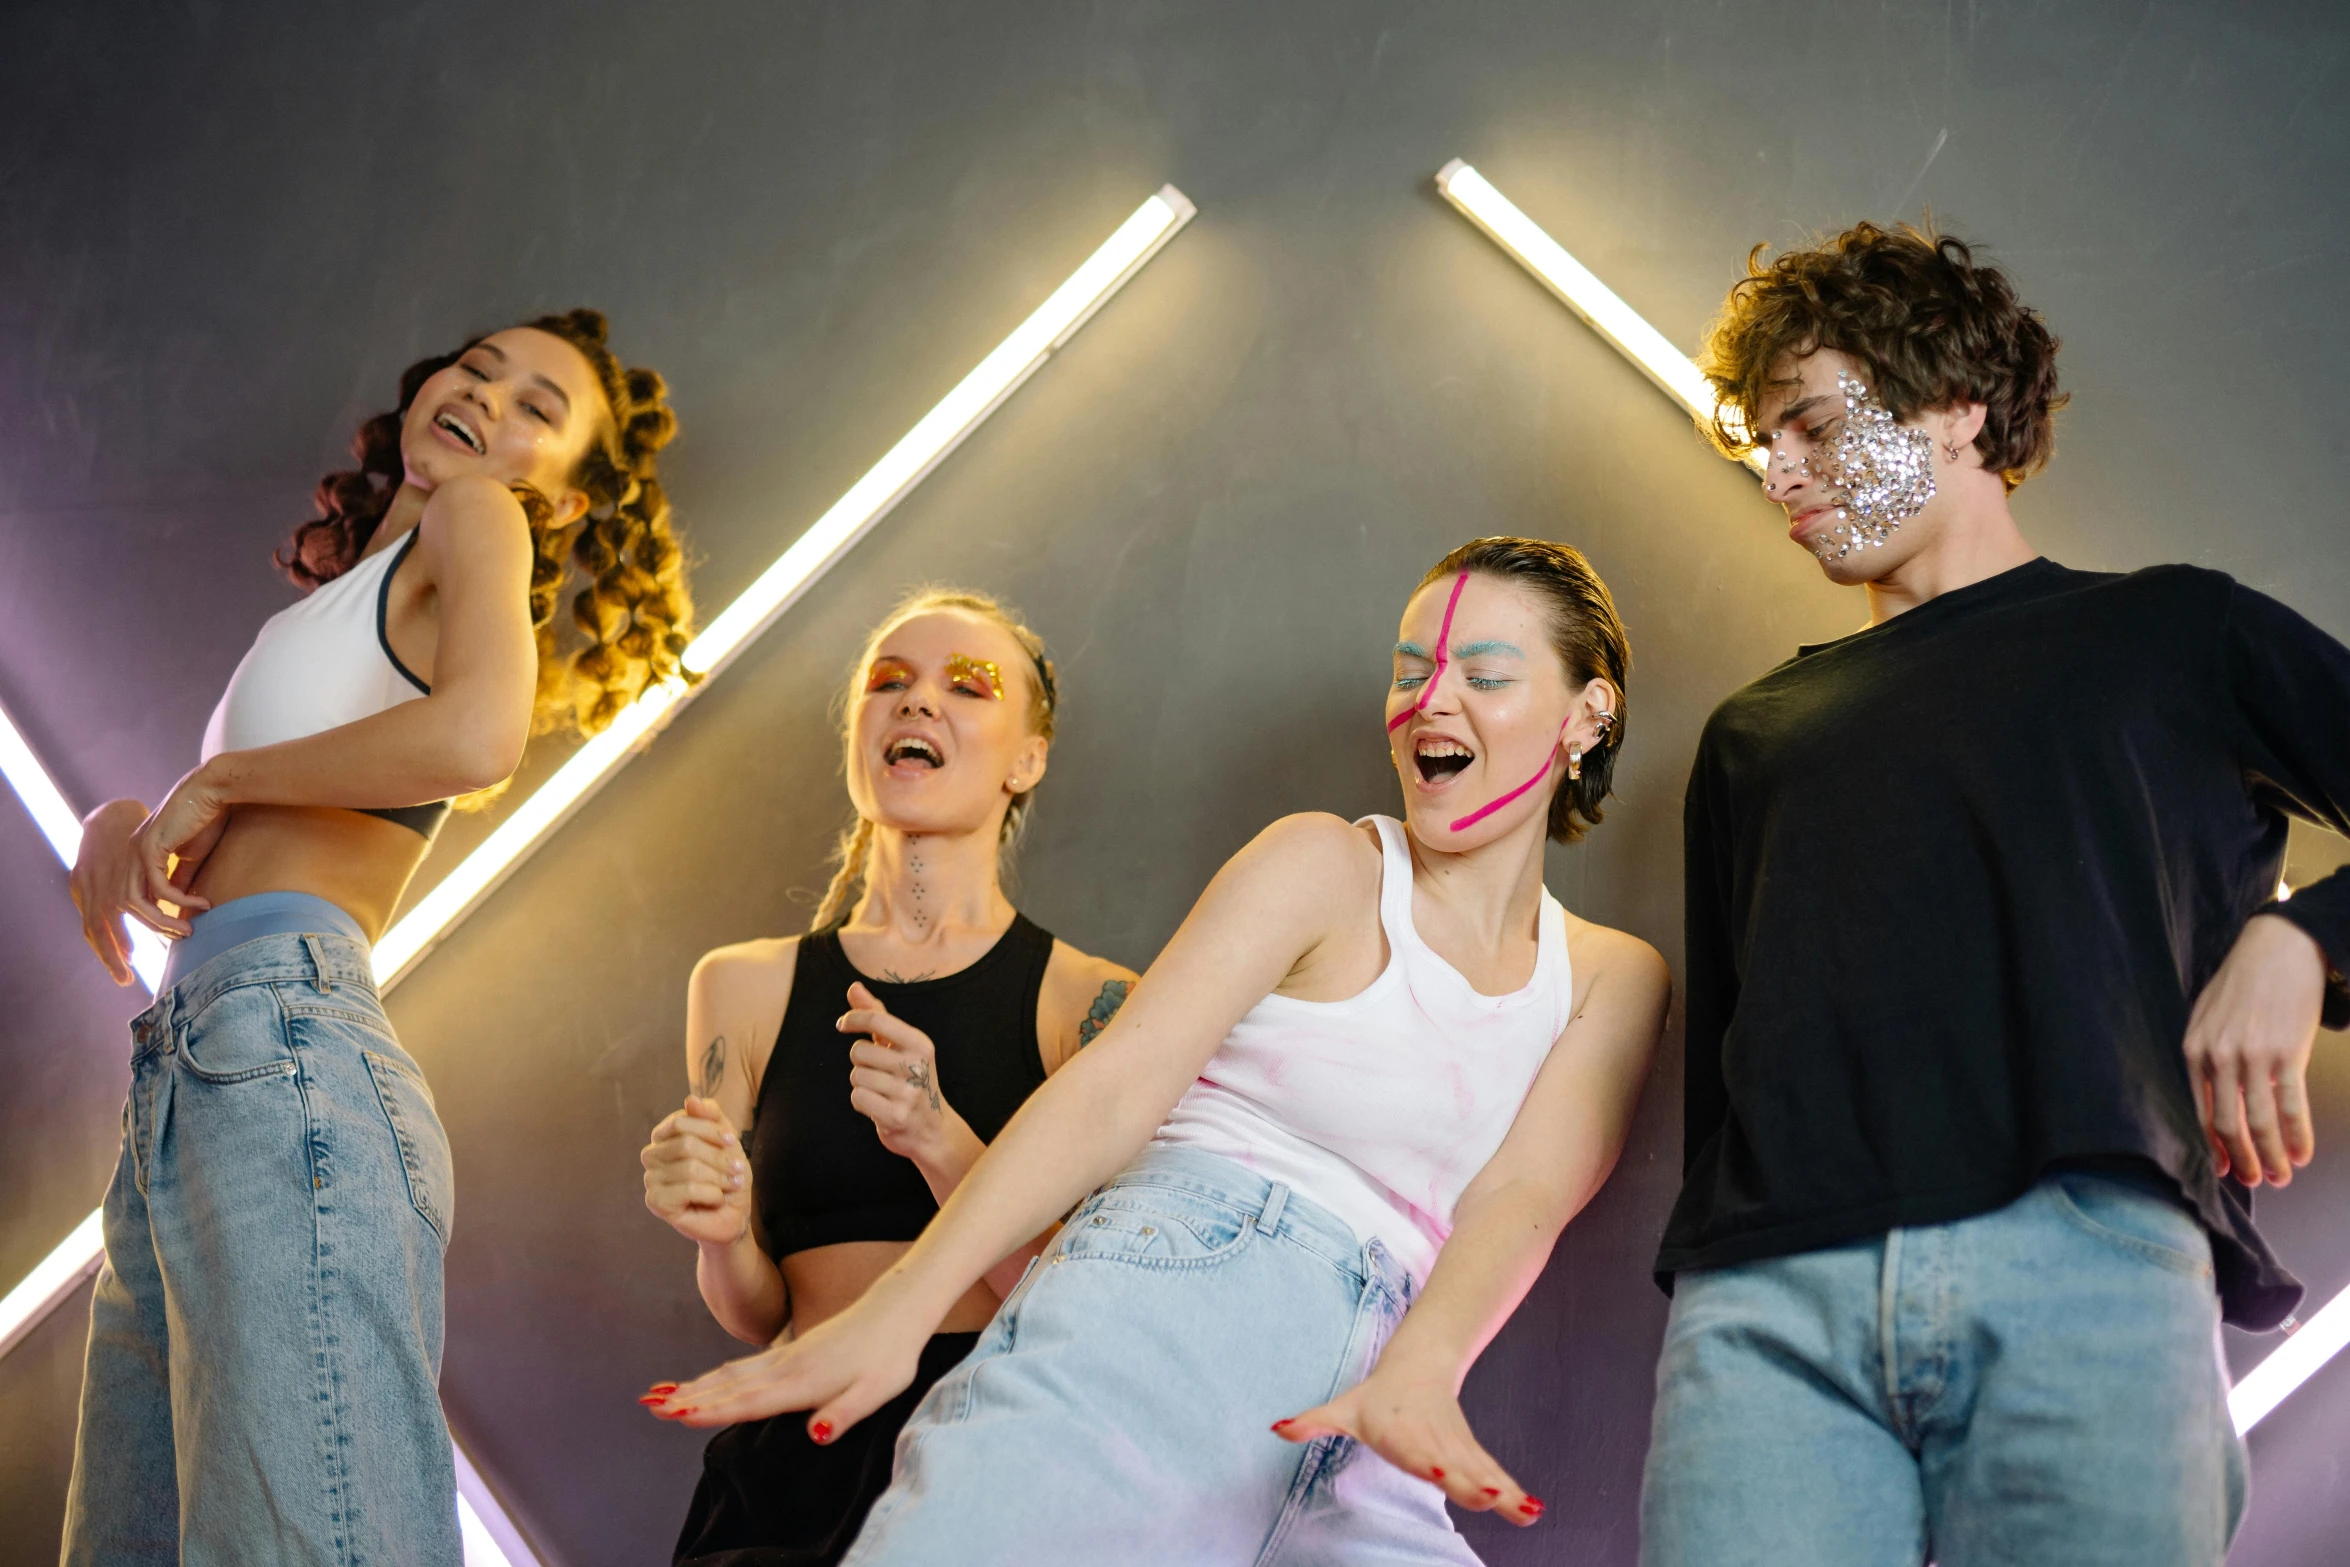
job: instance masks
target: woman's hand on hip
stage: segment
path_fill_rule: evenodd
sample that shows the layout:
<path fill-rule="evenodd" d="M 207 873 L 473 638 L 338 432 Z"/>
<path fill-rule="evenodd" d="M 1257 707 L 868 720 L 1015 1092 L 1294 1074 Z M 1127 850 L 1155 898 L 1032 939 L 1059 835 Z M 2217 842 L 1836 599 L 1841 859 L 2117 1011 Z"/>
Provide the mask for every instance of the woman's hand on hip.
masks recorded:
<path fill-rule="evenodd" d="M 707 1247 L 731 1246 L 744 1238 L 750 1229 L 752 1185 L 741 1138 L 716 1100 L 696 1095 L 656 1125 L 642 1153 L 646 1207 L 681 1234 Z"/>
<path fill-rule="evenodd" d="M 718 1426 L 800 1410 L 812 1411 L 806 1426 L 812 1441 L 827 1444 L 912 1384 L 930 1328 L 915 1312 L 891 1304 L 888 1274 L 854 1304 L 799 1337 L 786 1336 L 765 1351 L 734 1361 L 676 1388 L 657 1383 L 641 1400 L 658 1416 L 696 1427 Z"/>
<path fill-rule="evenodd" d="M 1332 1433 L 1356 1438 L 1406 1473 L 1435 1482 L 1453 1503 L 1471 1511 L 1492 1511 L 1523 1527 L 1539 1520 L 1544 1504 L 1526 1493 L 1475 1439 L 1453 1389 L 1444 1379 L 1376 1368 L 1365 1381 L 1322 1406 L 1273 1425 L 1274 1435 L 1298 1444 Z"/>
<path fill-rule="evenodd" d="M 210 902 L 185 890 L 225 830 L 230 804 L 214 763 L 207 762 L 182 777 L 165 800 L 132 834 L 123 898 L 128 912 L 162 934 L 183 938 L 191 930 L 184 913 L 209 909 Z M 166 902 L 182 912 L 176 915 L 164 912 Z"/>
<path fill-rule="evenodd" d="M 80 915 L 85 939 L 117 985 L 129 986 L 135 976 L 130 964 L 131 948 L 122 919 L 130 907 L 124 895 L 132 880 L 132 838 L 149 813 L 141 801 L 120 798 L 95 808 L 83 819 L 80 846 L 69 877 L 69 892 Z"/>
<path fill-rule="evenodd" d="M 847 994 L 851 1008 L 835 1025 L 843 1033 L 865 1035 L 851 1046 L 850 1104 L 873 1122 L 882 1144 L 893 1153 L 920 1163 L 938 1163 L 960 1118 L 944 1099 L 937 1080 L 935 1046 L 924 1032 L 899 1019 L 862 983 L 852 983 Z"/>

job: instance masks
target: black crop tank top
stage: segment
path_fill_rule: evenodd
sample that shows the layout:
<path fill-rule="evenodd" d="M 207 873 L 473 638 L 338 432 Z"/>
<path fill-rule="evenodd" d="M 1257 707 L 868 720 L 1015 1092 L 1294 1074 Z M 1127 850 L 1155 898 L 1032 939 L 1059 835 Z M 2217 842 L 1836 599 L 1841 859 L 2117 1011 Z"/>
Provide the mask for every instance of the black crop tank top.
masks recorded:
<path fill-rule="evenodd" d="M 836 1030 L 850 984 L 861 980 L 897 1016 L 928 1035 L 936 1048 L 936 1077 L 942 1096 L 982 1141 L 991 1141 L 1044 1078 L 1037 1037 L 1037 1004 L 1055 938 L 1018 913 L 1003 937 L 970 967 L 936 979 L 897 983 L 873 979 L 852 968 L 834 930 L 808 934 L 799 941 L 795 973 L 783 1021 L 759 1088 L 748 1152 L 765 1249 L 776 1260 L 814 1247 L 851 1241 L 915 1240 L 938 1206 L 916 1164 L 882 1146 L 872 1121 L 850 1105 L 850 1049 L 856 1037 Z"/>

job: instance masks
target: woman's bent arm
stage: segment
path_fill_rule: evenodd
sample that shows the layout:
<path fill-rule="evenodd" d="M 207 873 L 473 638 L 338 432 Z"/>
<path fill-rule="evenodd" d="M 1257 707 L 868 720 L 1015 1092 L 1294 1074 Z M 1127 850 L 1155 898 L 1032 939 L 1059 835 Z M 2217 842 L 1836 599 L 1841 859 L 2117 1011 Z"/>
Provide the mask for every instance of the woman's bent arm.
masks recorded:
<path fill-rule="evenodd" d="M 1326 937 L 1338 911 L 1375 903 L 1379 862 L 1357 831 L 1333 816 L 1309 815 L 1278 821 L 1225 865 L 1105 1032 L 1027 1100 L 912 1247 L 853 1307 L 794 1345 L 725 1366 L 677 1391 L 671 1414 L 703 1426 L 815 1406 L 818 1439 L 865 1416 L 910 1382 L 920 1345 L 951 1306 L 997 1262 L 1059 1218 L 1077 1199 L 1117 1171 L 1144 1145 L 1235 1024 Z"/>
<path fill-rule="evenodd" d="M 427 503 L 417 547 L 440 601 L 431 693 L 342 726 L 277 744 L 218 754 L 186 775 L 136 834 L 129 911 L 166 934 L 186 935 L 187 924 L 160 911 L 158 902 L 203 910 L 209 902 L 184 890 L 193 873 L 184 865 L 177 884 L 170 873 L 173 854 L 200 862 L 218 836 L 227 812 L 240 804 L 382 808 L 414 805 L 488 787 L 512 774 L 527 740 L 536 686 L 537 657 L 527 604 L 533 549 L 520 503 L 504 487 L 486 478 L 464 478 L 441 485 Z"/>
<path fill-rule="evenodd" d="M 647 1208 L 697 1244 L 697 1283 L 704 1302 L 723 1328 L 744 1342 L 766 1345 L 790 1323 L 790 1295 L 778 1265 L 761 1247 L 743 1131 L 750 1126 L 756 1102 L 751 1042 L 772 1031 L 778 996 L 787 995 L 796 959 L 796 943 L 747 943 L 710 952 L 696 965 L 689 983 L 686 1060 L 690 1091 L 683 1107 L 657 1124 L 643 1154 Z"/>
<path fill-rule="evenodd" d="M 1555 1044 L 1500 1148 L 1467 1187 L 1455 1209 L 1455 1226 L 1425 1284 L 1366 1381 L 1334 1401 L 1275 1428 L 1297 1442 L 1335 1431 L 1355 1436 L 1402 1469 L 1436 1480 L 1459 1505 L 1531 1524 L 1542 1511 L 1473 1437 L 1456 1398 L 1468 1370 L 1538 1278 L 1562 1229 L 1606 1180 L 1620 1152 L 1669 1000 L 1669 973 L 1653 948 L 1623 933 L 1590 927 L 1589 958 L 1600 965 L 1577 1012 Z"/>

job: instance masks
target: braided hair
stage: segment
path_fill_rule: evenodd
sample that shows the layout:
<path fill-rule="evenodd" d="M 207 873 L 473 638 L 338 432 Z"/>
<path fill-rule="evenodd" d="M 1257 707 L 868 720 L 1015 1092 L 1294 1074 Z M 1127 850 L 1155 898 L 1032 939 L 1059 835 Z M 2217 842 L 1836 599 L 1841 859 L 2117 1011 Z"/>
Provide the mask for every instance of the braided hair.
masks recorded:
<path fill-rule="evenodd" d="M 565 340 L 588 361 L 611 413 L 571 479 L 590 501 L 577 527 L 558 526 L 548 500 L 526 484 L 513 487 L 528 520 L 534 554 L 528 604 L 539 653 L 533 731 L 541 734 L 568 724 L 584 736 L 598 733 L 652 684 L 693 677 L 680 665 L 693 615 L 679 547 L 656 459 L 678 430 L 662 376 L 650 369 L 624 367 L 607 345 L 608 322 L 598 310 L 578 309 L 521 323 Z M 327 474 L 314 493 L 319 516 L 301 525 L 273 559 L 306 592 L 346 572 L 363 556 L 406 476 L 399 443 L 405 417 L 425 382 L 483 339 L 477 336 L 455 351 L 421 360 L 401 374 L 398 407 L 364 421 L 351 444 L 357 467 Z M 568 561 L 589 579 L 571 601 L 571 624 L 586 644 L 564 659 L 556 612 Z"/>
<path fill-rule="evenodd" d="M 1058 697 L 1057 674 L 1041 638 L 1022 622 L 1017 612 L 985 592 L 947 587 L 926 587 L 909 594 L 874 628 L 851 672 L 849 686 L 835 703 L 845 748 L 850 738 L 849 712 L 863 689 L 862 675 L 884 637 L 908 620 L 939 610 L 961 610 L 989 620 L 1003 628 L 1028 655 L 1026 678 L 1030 731 L 1050 742 L 1055 732 Z M 810 931 L 825 931 L 845 921 L 866 879 L 875 825 L 861 814 L 841 833 L 832 855 L 838 866 L 816 909 Z M 999 834 L 999 858 L 1007 858 L 1017 845 L 1028 820 L 1034 788 L 1012 795 Z"/>

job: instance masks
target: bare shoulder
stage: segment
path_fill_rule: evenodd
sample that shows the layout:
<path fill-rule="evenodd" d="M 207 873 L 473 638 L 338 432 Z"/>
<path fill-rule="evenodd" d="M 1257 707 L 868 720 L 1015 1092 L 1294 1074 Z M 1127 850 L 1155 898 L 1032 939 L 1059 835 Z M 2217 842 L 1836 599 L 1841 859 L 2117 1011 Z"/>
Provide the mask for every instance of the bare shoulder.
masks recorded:
<path fill-rule="evenodd" d="M 1665 959 L 1650 943 L 1630 933 L 1585 920 L 1569 912 L 1567 916 L 1568 950 L 1578 993 L 1577 1010 L 1600 984 L 1624 1005 L 1661 1007 L 1670 999 L 1671 975 Z"/>
<path fill-rule="evenodd" d="M 531 550 L 529 524 L 520 501 L 506 485 L 482 475 L 467 475 L 440 483 L 428 498 L 419 528 L 419 551 L 444 562 L 504 558 L 519 551 L 526 560 Z"/>
<path fill-rule="evenodd" d="M 1324 890 L 1345 890 L 1360 882 L 1376 889 L 1382 863 L 1382 851 L 1375 827 L 1357 825 L 1328 812 L 1302 812 L 1277 819 L 1256 836 L 1230 863 L 1235 867 L 1245 866 L 1252 876 L 1270 878 L 1311 877 Z"/>
<path fill-rule="evenodd" d="M 1139 978 L 1134 971 L 1111 960 L 1089 954 L 1056 937 L 1039 996 L 1037 1024 L 1040 1055 L 1048 1075 L 1098 1036 L 1120 1010 Z"/>
<path fill-rule="evenodd" d="M 690 994 L 696 1002 L 724 1011 L 763 1010 L 770 1000 L 779 1006 L 787 998 L 796 969 L 797 936 L 751 940 L 711 949 L 696 962 L 690 981 Z"/>

